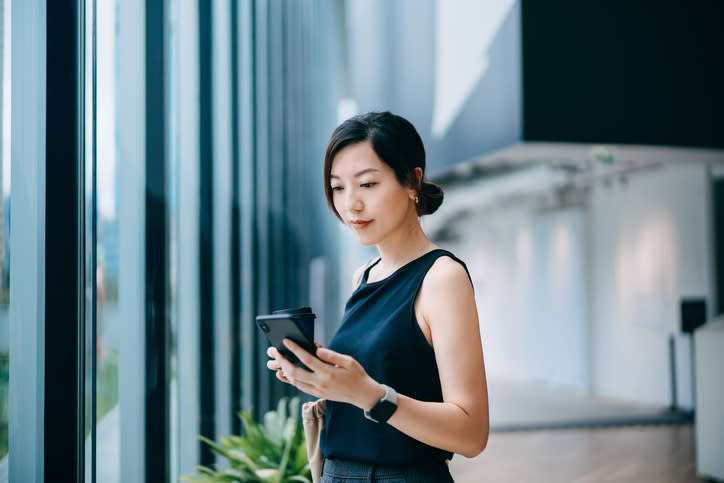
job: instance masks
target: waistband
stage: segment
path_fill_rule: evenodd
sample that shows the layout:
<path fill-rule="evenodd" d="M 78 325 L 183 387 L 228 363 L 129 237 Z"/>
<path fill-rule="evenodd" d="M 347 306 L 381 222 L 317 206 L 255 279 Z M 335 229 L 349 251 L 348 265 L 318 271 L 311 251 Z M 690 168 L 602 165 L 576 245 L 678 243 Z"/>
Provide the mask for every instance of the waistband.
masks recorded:
<path fill-rule="evenodd" d="M 367 481 L 372 482 L 382 479 L 398 478 L 420 482 L 453 482 L 446 463 L 442 461 L 427 463 L 403 465 L 387 465 L 359 462 L 347 460 L 325 458 L 323 462 L 322 477 L 341 479 L 345 481 Z"/>

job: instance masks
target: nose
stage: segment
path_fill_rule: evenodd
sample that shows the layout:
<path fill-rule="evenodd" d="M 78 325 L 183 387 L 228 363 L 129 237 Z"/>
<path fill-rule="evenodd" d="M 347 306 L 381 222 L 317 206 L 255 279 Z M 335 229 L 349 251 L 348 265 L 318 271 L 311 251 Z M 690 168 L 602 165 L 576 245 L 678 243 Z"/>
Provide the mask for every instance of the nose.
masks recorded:
<path fill-rule="evenodd" d="M 348 190 L 347 196 L 345 198 L 345 209 L 349 212 L 357 213 L 361 211 L 363 207 L 362 201 L 358 195 L 355 190 Z"/>

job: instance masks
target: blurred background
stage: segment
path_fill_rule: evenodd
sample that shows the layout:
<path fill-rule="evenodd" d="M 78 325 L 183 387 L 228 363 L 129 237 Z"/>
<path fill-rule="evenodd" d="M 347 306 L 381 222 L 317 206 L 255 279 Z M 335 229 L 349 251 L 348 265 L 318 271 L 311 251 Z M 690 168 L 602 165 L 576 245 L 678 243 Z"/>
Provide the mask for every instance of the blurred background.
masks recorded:
<path fill-rule="evenodd" d="M 488 378 L 492 435 L 582 428 L 677 427 L 670 451 L 682 455 L 670 481 L 695 481 L 695 473 L 724 479 L 722 466 L 695 459 L 696 421 L 713 429 L 713 441 L 722 447 L 721 392 L 709 375 L 721 364 L 721 333 L 700 331 L 724 311 L 724 88 L 722 9 L 718 2 L 463 0 L 70 0 L 58 2 L 0 0 L 0 140 L 2 201 L 0 215 L 0 481 L 37 481 L 67 467 L 75 482 L 174 481 L 216 458 L 197 436 L 216 438 L 242 430 L 236 412 L 251 408 L 259 418 L 282 397 L 296 394 L 266 371 L 265 341 L 254 326 L 254 315 L 307 304 L 317 313 L 316 340 L 326 343 L 339 325 L 354 269 L 376 254 L 361 245 L 327 209 L 322 182 L 323 153 L 333 128 L 347 117 L 372 110 L 390 110 L 411 120 L 423 138 L 427 153 L 427 177 L 445 188 L 445 203 L 422 224 L 429 237 L 467 262 L 474 283 Z M 454 467 L 460 481 L 485 481 L 486 463 Z M 549 467 L 551 482 L 568 480 Z M 550 481 L 542 473 L 520 481 Z M 58 413 L 47 412 L 48 401 L 57 401 Z M 700 453 L 712 443 L 696 439 Z"/>

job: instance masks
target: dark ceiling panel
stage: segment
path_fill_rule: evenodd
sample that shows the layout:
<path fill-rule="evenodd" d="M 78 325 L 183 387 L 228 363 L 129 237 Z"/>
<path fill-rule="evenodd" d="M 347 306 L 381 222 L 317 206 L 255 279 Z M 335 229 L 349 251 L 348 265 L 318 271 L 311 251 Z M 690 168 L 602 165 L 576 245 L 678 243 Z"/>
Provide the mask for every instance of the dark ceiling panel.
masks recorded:
<path fill-rule="evenodd" d="M 723 60 L 724 31 L 721 27 L 723 4 L 717 1 L 625 1 L 583 2 L 570 0 L 528 1 L 522 3 L 524 139 L 569 142 L 601 142 L 713 147 L 724 148 L 724 64 Z"/>

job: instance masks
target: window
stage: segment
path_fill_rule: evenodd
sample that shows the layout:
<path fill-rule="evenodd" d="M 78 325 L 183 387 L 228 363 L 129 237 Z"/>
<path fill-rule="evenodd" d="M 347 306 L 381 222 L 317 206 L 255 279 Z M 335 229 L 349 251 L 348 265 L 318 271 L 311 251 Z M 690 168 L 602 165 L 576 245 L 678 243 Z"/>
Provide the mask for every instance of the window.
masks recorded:
<path fill-rule="evenodd" d="M 10 174 L 10 33 L 9 11 L 10 5 L 9 0 L 0 0 L 0 188 L 0 349 L 0 481 L 7 481 L 7 456 L 9 445 L 9 373 L 10 351 L 9 343 L 10 263 L 10 221 L 9 212 L 11 179 Z"/>

